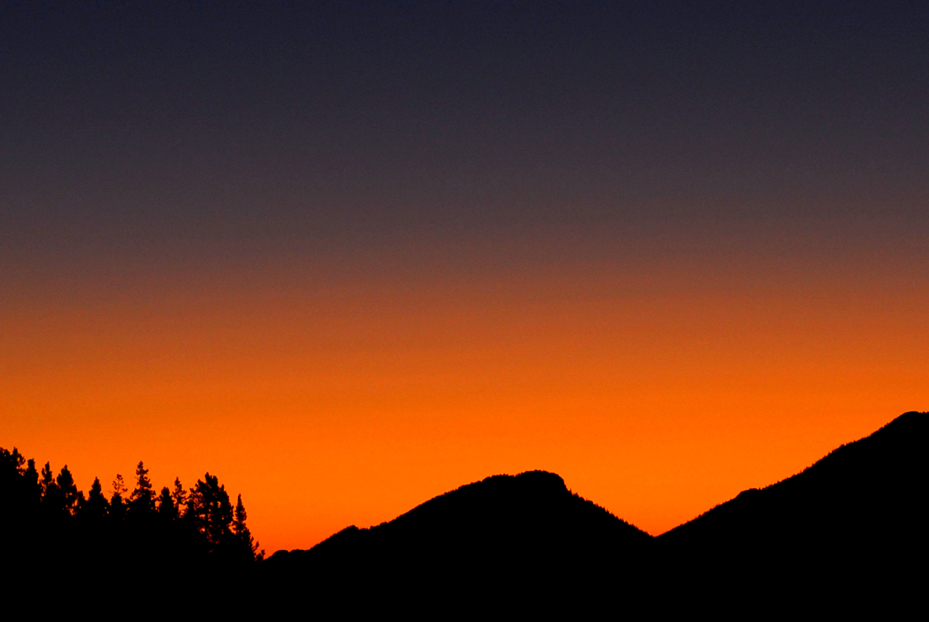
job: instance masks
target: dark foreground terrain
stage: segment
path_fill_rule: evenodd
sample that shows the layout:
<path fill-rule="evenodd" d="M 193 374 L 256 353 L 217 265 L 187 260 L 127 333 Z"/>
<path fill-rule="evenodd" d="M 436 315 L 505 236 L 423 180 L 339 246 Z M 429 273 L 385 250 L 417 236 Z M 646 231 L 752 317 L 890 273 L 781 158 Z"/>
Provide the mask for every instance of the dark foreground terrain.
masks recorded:
<path fill-rule="evenodd" d="M 772 609 L 821 607 L 826 612 L 861 606 L 891 607 L 915 597 L 925 590 L 927 542 L 926 500 L 929 482 L 926 443 L 929 433 L 929 414 L 910 411 L 866 438 L 841 446 L 803 472 L 762 489 L 752 489 L 659 537 L 652 537 L 569 491 L 559 476 L 543 472 L 491 477 L 440 496 L 387 523 L 368 529 L 348 528 L 307 551 L 278 551 L 262 564 L 263 579 L 309 595 L 317 585 L 325 595 L 378 594 L 387 602 L 414 604 L 430 599 L 464 604 L 506 602 L 517 608 L 575 607 L 588 602 L 627 611 L 677 612 L 706 607 L 737 614 L 740 607 L 765 603 Z"/>
<path fill-rule="evenodd" d="M 366 613 L 394 609 L 413 615 L 439 616 L 452 610 L 507 614 L 583 611 L 641 615 L 708 610 L 739 616 L 758 609 L 827 614 L 873 607 L 887 612 L 920 602 L 927 577 L 927 438 L 929 414 L 913 412 L 902 415 L 867 438 L 842 446 L 797 475 L 761 489 L 749 490 L 659 537 L 650 536 L 573 493 L 558 475 L 539 471 L 489 477 L 434 498 L 387 523 L 364 529 L 349 527 L 309 550 L 279 551 L 263 561 L 246 527 L 241 499 L 234 511 L 223 488 L 209 475 L 187 493 L 178 485 L 174 493 L 164 490 L 160 499 L 137 485 L 124 507 L 101 498 L 99 488 L 86 498 L 75 489 L 64 508 L 60 496 L 68 481 L 50 484 L 50 474 L 43 473 L 44 485 L 18 454 L 3 450 L 0 521 L 6 540 L 6 566 L 20 570 L 6 585 L 10 595 L 52 579 L 62 599 L 109 593 L 109 599 L 128 607 L 137 592 L 151 599 L 159 593 L 173 605 L 167 610 L 228 612 L 271 609 L 286 613 Z"/>

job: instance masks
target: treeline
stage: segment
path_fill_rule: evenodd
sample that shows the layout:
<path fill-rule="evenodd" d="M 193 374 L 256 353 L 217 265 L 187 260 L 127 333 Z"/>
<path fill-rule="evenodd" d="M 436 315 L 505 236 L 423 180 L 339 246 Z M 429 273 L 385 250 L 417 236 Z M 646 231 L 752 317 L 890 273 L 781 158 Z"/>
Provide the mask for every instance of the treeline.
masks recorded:
<path fill-rule="evenodd" d="M 0 448 L 0 529 L 8 543 L 9 558 L 24 568 L 80 567 L 85 574 L 117 573 L 139 568 L 150 574 L 187 572 L 193 575 L 206 569 L 226 571 L 247 566 L 263 557 L 246 524 L 246 512 L 240 494 L 234 507 L 227 492 L 216 477 L 208 473 L 187 490 L 177 478 L 172 488 L 165 487 L 157 494 L 142 461 L 138 463 L 131 492 L 121 476 L 117 475 L 107 495 L 97 477 L 87 494 L 78 489 L 66 465 L 55 476 L 48 462 L 39 472 L 33 459 L 26 460 L 15 447 L 12 451 Z"/>

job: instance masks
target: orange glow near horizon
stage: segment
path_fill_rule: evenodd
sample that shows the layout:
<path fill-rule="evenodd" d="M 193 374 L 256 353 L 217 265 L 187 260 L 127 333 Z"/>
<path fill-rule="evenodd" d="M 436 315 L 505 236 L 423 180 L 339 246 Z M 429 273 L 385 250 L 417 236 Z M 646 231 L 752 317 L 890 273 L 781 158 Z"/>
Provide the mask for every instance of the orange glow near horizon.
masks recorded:
<path fill-rule="evenodd" d="M 97 475 L 106 489 L 118 471 L 130 482 L 137 461 L 144 460 L 158 488 L 178 477 L 189 487 L 208 470 L 247 506 L 250 529 L 266 550 L 307 548 L 348 525 L 369 526 L 391 518 L 442 492 L 493 474 L 542 469 L 560 473 L 569 488 L 652 534 L 659 534 L 750 487 L 764 486 L 796 473 L 840 444 L 867 435 L 906 410 L 926 410 L 929 330 L 924 311 L 929 290 L 890 272 L 845 278 L 792 275 L 786 261 L 761 280 L 737 271 L 738 261 L 671 265 L 589 263 L 558 267 L 499 269 L 493 275 L 463 272 L 390 279 L 275 278 L 264 272 L 189 272 L 175 279 L 143 275 L 129 287 L 87 292 L 80 283 L 39 286 L 3 316 L 0 444 L 58 469 L 66 463 L 85 492 Z"/>

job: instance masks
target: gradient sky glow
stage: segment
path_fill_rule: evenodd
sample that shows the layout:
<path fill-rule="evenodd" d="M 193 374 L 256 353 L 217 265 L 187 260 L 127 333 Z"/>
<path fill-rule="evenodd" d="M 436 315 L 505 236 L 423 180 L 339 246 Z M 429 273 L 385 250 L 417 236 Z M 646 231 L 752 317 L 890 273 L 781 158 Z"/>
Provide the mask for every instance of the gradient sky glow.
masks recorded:
<path fill-rule="evenodd" d="M 81 488 L 131 474 L 141 458 L 159 488 L 179 476 L 188 487 L 207 470 L 246 502 L 251 530 L 265 549 L 306 548 L 344 527 L 386 521 L 437 494 L 492 474 L 544 468 L 561 474 L 571 489 L 656 535 L 750 487 L 766 485 L 797 472 L 839 444 L 864 436 L 906 410 L 929 410 L 929 321 L 929 8 L 909 3 L 617 3 L 323 3 L 315 6 L 163 3 L 152 6 L 0 2 L 0 444 L 58 468 L 67 463 Z"/>

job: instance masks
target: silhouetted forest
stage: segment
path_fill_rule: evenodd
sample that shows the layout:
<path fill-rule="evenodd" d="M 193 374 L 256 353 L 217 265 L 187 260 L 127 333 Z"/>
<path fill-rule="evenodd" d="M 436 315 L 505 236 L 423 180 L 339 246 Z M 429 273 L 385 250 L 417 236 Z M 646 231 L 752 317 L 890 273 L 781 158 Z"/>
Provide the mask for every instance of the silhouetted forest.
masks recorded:
<path fill-rule="evenodd" d="M 568 490 L 560 476 L 540 471 L 490 477 L 434 498 L 391 521 L 367 529 L 349 527 L 307 551 L 279 551 L 265 560 L 247 527 L 241 496 L 234 506 L 222 485 L 209 473 L 187 490 L 178 480 L 156 494 L 142 462 L 137 466 L 131 491 L 118 474 L 106 494 L 98 479 L 86 495 L 78 490 L 66 465 L 55 475 L 47 463 L 40 471 L 15 450 L 0 449 L 0 525 L 6 541 L 5 563 L 30 585 L 57 573 L 57 594 L 86 595 L 108 585 L 121 585 L 130 596 L 135 585 L 172 594 L 176 606 L 241 612 L 244 605 L 287 613 L 300 606 L 315 612 L 368 613 L 392 609 L 420 615 L 440 615 L 453 605 L 457 610 L 514 614 L 613 610 L 629 614 L 681 613 L 704 609 L 741 615 L 746 607 L 831 612 L 872 604 L 886 612 L 921 595 L 928 544 L 925 516 L 929 414 L 908 412 L 865 439 L 844 445 L 801 473 L 761 490 L 752 489 L 659 537 L 650 536 Z"/>
<path fill-rule="evenodd" d="M 176 478 L 173 487 L 155 491 L 143 462 L 138 463 L 130 489 L 121 475 L 117 475 L 106 493 L 97 477 L 86 494 L 78 489 L 67 466 L 63 466 L 56 476 L 48 462 L 38 471 L 34 459 L 26 459 L 15 449 L 0 449 L 0 533 L 5 534 L 4 563 L 18 570 L 18 578 L 24 583 L 54 576 L 59 594 L 75 595 L 106 584 L 122 585 L 131 577 L 152 590 L 155 586 L 179 588 L 207 578 L 207 582 L 224 581 L 237 572 L 245 572 L 263 557 L 246 523 L 247 515 L 240 495 L 233 506 L 225 487 L 209 472 L 188 489 Z"/>

